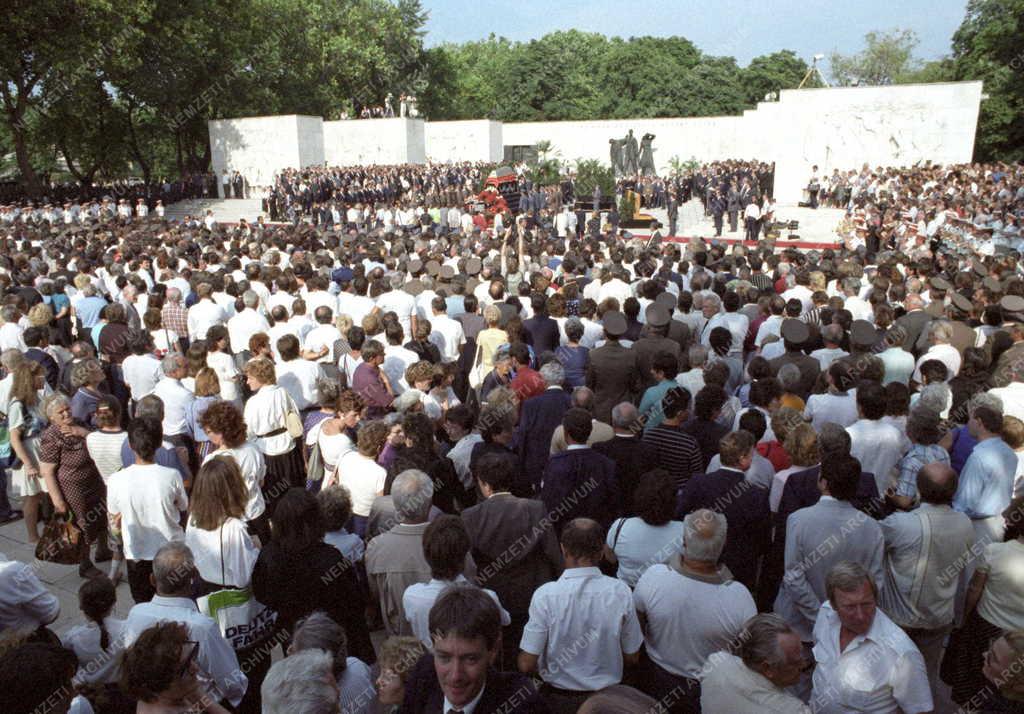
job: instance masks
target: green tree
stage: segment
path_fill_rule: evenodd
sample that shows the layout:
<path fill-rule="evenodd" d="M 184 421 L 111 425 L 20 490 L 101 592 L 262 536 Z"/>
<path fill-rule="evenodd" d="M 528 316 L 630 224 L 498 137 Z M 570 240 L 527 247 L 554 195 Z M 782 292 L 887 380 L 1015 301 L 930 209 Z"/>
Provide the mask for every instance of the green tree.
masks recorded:
<path fill-rule="evenodd" d="M 902 76 L 917 69 L 917 64 L 913 57 L 913 52 L 919 42 L 915 31 L 906 29 L 897 29 L 885 32 L 872 31 L 865 35 L 865 48 L 859 53 L 852 55 L 845 55 L 835 52 L 830 57 L 831 74 L 835 83 L 841 86 L 856 84 L 868 86 L 877 86 L 898 83 Z"/>
<path fill-rule="evenodd" d="M 953 66 L 957 80 L 983 80 L 987 99 L 982 101 L 975 147 L 975 158 L 984 161 L 996 160 L 1017 161 L 1024 159 L 1024 57 L 1024 0 L 970 0 L 965 19 L 953 37 Z"/>
<path fill-rule="evenodd" d="M 772 92 L 776 93 L 783 89 L 792 89 L 798 86 L 808 70 L 808 65 L 791 50 L 784 50 L 767 55 L 754 58 L 746 68 L 742 70 L 742 77 L 746 103 L 752 106 L 765 99 L 765 96 Z"/>

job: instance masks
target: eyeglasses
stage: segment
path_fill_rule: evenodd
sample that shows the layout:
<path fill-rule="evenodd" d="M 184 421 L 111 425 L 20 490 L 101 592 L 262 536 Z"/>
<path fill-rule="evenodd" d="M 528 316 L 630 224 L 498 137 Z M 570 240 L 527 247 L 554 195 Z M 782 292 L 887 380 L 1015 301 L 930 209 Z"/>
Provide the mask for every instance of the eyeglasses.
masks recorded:
<path fill-rule="evenodd" d="M 189 654 L 177 673 L 178 678 L 185 676 L 191 665 L 196 660 L 199 650 L 199 643 L 195 641 L 187 641 L 183 644 L 187 646 L 191 645 L 192 647 Z"/>

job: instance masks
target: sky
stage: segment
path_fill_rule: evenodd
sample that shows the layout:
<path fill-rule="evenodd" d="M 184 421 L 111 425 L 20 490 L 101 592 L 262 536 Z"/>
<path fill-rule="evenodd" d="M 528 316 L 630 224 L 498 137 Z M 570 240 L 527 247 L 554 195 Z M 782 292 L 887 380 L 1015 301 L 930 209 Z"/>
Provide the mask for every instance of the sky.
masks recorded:
<path fill-rule="evenodd" d="M 950 53 L 952 36 L 964 18 L 967 0 L 795 0 L 765 0 L 758 2 L 735 0 L 587 0 L 518 0 L 514 2 L 486 4 L 475 0 L 423 0 L 423 6 L 429 13 L 426 41 L 428 45 L 484 39 L 491 33 L 524 42 L 558 30 L 574 29 L 614 36 L 684 36 L 708 56 L 733 56 L 742 67 L 754 57 L 789 48 L 810 63 L 812 56 L 820 52 L 828 57 L 833 50 L 847 55 L 862 50 L 864 34 L 873 30 L 914 29 L 920 41 L 915 54 L 921 60 L 933 60 Z"/>

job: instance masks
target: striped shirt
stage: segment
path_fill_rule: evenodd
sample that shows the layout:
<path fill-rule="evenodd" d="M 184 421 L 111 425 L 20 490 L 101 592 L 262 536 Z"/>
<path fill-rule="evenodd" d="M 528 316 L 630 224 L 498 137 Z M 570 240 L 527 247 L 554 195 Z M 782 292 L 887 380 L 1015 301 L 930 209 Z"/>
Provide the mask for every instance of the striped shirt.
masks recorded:
<path fill-rule="evenodd" d="M 656 467 L 665 469 L 672 474 L 677 486 L 681 486 L 693 476 L 704 472 L 704 463 L 700 447 L 693 437 L 681 431 L 678 426 L 659 425 L 646 432 L 643 437 L 643 443 L 653 449 Z"/>

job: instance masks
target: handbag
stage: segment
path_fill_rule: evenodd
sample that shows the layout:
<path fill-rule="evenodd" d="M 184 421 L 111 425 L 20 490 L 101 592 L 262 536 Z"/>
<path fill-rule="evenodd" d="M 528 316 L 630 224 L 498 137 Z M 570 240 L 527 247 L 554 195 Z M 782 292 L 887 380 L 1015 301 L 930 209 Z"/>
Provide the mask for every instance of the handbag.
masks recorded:
<path fill-rule="evenodd" d="M 276 629 L 277 612 L 255 600 L 250 586 L 242 589 L 225 588 L 200 597 L 196 600 L 199 611 L 216 621 L 222 635 L 235 651 L 247 649 L 269 638 Z M 223 547 L 223 523 L 220 528 L 220 541 L 222 582 L 226 580 Z"/>
<path fill-rule="evenodd" d="M 481 386 L 485 377 L 484 366 L 482 360 L 482 345 L 477 347 L 473 363 L 469 370 L 468 381 L 470 387 L 475 390 Z"/>
<path fill-rule="evenodd" d="M 35 550 L 35 558 L 40 561 L 68 565 L 79 564 L 86 544 L 82 536 L 82 531 L 73 523 L 70 511 L 64 515 L 55 515 L 45 526 L 42 534 Z"/>
<path fill-rule="evenodd" d="M 304 429 L 301 417 L 298 412 L 292 411 L 287 414 L 285 426 L 289 435 L 293 439 L 298 439 L 302 437 L 304 433 Z"/>

